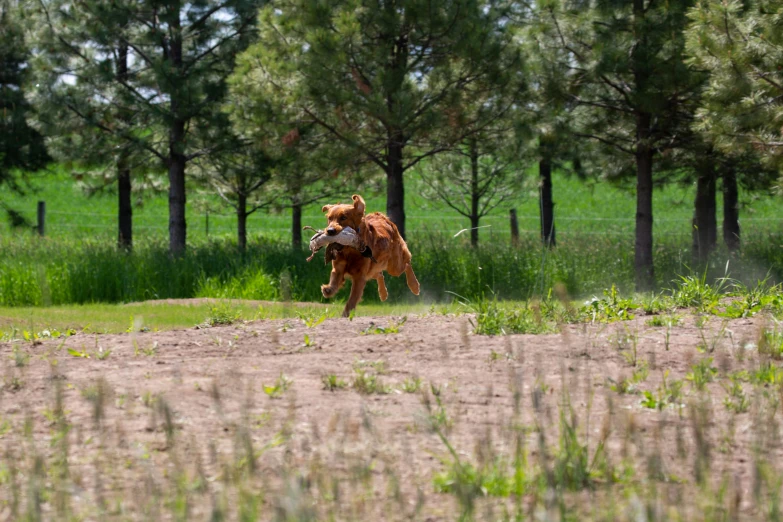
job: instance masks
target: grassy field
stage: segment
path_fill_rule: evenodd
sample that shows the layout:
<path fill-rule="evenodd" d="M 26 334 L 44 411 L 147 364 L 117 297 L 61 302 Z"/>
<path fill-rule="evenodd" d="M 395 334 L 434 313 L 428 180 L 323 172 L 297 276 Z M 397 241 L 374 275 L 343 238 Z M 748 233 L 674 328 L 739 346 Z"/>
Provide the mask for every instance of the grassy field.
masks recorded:
<path fill-rule="evenodd" d="M 116 194 L 107 192 L 88 197 L 83 189 L 62 167 L 57 167 L 53 173 L 32 178 L 32 190 L 24 196 L 5 194 L 1 199 L 35 223 L 36 201 L 43 200 L 47 205 L 47 230 L 50 237 L 73 236 L 113 240 L 116 236 Z M 557 232 L 564 241 L 574 237 L 609 236 L 618 240 L 634 237 L 635 193 L 604 183 L 588 183 L 556 173 L 553 179 Z M 422 184 L 414 171 L 406 179 L 406 202 L 409 233 L 411 237 L 433 233 L 453 234 L 470 225 L 468 221 L 440 202 L 422 198 Z M 669 185 L 654 192 L 655 238 L 676 238 L 685 240 L 689 237 L 694 190 L 692 186 Z M 492 226 L 479 232 L 484 240 L 507 240 L 509 236 L 508 208 L 517 208 L 522 235 L 533 237 L 539 233 L 539 216 L 535 170 L 530 170 L 529 183 L 515 200 L 498 208 L 481 222 Z M 190 193 L 187 216 L 189 242 L 201 242 L 207 237 L 205 208 L 209 207 L 209 237 L 235 237 L 236 218 L 217 196 Z M 167 194 L 161 193 L 137 199 L 138 204 L 134 209 L 134 234 L 137 241 L 166 241 L 168 237 Z M 741 193 L 741 220 L 744 233 L 751 234 L 781 230 L 782 216 L 780 198 Z M 259 211 L 248 219 L 248 231 L 251 236 L 290 238 L 290 212 L 275 214 Z M 366 198 L 368 211 L 385 211 L 385 195 L 368 187 L 362 191 Z M 324 222 L 320 203 L 307 206 L 302 222 L 319 228 Z M 337 199 L 348 202 L 354 190 L 349 188 Z M 7 223 L 0 224 L 0 233 L 8 233 Z M 723 215 L 719 194 L 718 219 Z"/>
<path fill-rule="evenodd" d="M 210 217 L 211 235 L 207 238 L 199 224 L 204 217 L 194 202 L 189 208 L 190 246 L 185 256 L 172 260 L 167 251 L 167 213 L 165 196 L 152 197 L 136 210 L 135 250 L 130 255 L 114 247 L 114 199 L 107 194 L 87 198 L 70 177 L 61 172 L 34 194 L 4 197 L 6 205 L 31 212 L 38 198 L 48 201 L 47 237 L 40 238 L 27 231 L 0 229 L 0 306 L 41 306 L 96 303 L 126 303 L 158 299 L 205 298 L 323 302 L 319 286 L 327 280 L 329 269 L 322 264 L 320 255 L 311 263 L 306 262 L 307 252 L 290 248 L 286 215 L 255 214 L 249 225 L 251 235 L 247 252 L 238 252 L 233 235 L 233 216 Z M 401 279 L 387 278 L 391 304 L 407 305 L 451 302 L 458 295 L 470 300 L 494 294 L 497 298 L 517 300 L 544 295 L 558 283 L 574 298 L 585 298 L 616 285 L 622 293 L 633 292 L 633 195 L 608 184 L 591 185 L 556 174 L 558 248 L 545 251 L 539 241 L 535 191 L 526 191 L 513 205 L 519 209 L 523 231 L 519 247 L 512 247 L 508 238 L 507 205 L 485 220 L 480 249 L 469 248 L 468 234 L 453 235 L 468 223 L 435 202 L 424 201 L 414 175 L 407 186 L 410 231 L 407 239 L 414 256 L 414 267 L 424 289 L 420 297 L 412 296 Z M 731 257 L 720 247 L 706 266 L 691 266 L 690 225 L 693 187 L 672 186 L 656 191 L 655 265 L 657 286 L 664 289 L 679 276 L 697 272 L 711 279 L 729 274 L 750 284 L 769 275 L 773 281 L 783 281 L 783 231 L 779 198 L 742 195 L 743 251 Z M 304 222 L 320 226 L 324 221 L 317 204 L 306 209 Z M 368 191 L 368 209 L 383 208 L 382 199 Z M 379 302 L 373 283 L 364 294 L 365 303 Z M 338 308 L 348 294 L 347 288 L 334 301 Z"/>
<path fill-rule="evenodd" d="M 24 337 L 26 331 L 28 337 L 43 337 L 50 336 L 57 337 L 56 333 L 77 332 L 104 334 L 114 334 L 132 331 L 163 331 L 213 325 L 232 322 L 271 319 L 313 317 L 334 318 L 339 317 L 343 306 L 315 303 L 269 302 L 221 299 L 178 300 L 147 301 L 139 303 L 66 305 L 47 307 L 0 307 L 0 341 Z M 421 314 L 437 310 L 440 314 L 466 309 L 457 303 L 438 305 L 411 304 L 400 305 L 375 303 L 363 306 L 355 312 L 355 317 L 374 316 L 402 316 L 408 314 Z"/>

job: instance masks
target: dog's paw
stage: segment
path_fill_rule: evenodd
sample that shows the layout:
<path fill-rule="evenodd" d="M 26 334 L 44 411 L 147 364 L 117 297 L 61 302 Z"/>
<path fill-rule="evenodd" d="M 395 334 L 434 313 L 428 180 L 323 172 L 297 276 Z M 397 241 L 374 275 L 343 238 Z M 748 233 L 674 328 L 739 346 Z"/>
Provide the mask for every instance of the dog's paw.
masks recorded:
<path fill-rule="evenodd" d="M 336 292 L 337 291 L 330 286 L 326 284 L 321 286 L 321 290 L 322 294 L 325 298 L 330 298 L 334 296 Z"/>

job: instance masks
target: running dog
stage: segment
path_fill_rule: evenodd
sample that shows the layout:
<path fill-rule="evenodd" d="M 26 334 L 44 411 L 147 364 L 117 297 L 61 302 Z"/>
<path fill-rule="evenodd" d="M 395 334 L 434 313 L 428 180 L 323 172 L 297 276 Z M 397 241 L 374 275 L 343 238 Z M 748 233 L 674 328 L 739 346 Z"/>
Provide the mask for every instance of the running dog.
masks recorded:
<path fill-rule="evenodd" d="M 383 273 L 385 271 L 396 277 L 405 273 L 408 286 L 414 295 L 419 295 L 420 286 L 411 266 L 411 254 L 405 242 L 394 223 L 384 214 L 377 212 L 365 215 L 365 202 L 360 195 L 352 195 L 353 204 L 324 205 L 321 211 L 326 213 L 328 223 L 325 233 L 330 236 L 338 235 L 346 227 L 350 227 L 357 231 L 361 242 L 361 251 L 351 247 L 342 247 L 327 249 L 326 260 L 332 260 L 332 269 L 329 283 L 321 286 L 322 295 L 326 298 L 331 298 L 343 287 L 346 276 L 352 280 L 351 292 L 342 315 L 347 317 L 361 299 L 368 280 L 376 279 L 381 301 L 385 301 L 388 296 Z"/>

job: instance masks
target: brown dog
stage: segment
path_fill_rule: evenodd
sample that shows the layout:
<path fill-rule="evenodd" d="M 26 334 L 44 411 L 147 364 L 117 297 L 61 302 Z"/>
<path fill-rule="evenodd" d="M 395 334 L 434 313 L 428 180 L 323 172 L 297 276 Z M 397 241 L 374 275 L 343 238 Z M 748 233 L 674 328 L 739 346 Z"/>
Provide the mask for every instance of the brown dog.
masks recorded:
<path fill-rule="evenodd" d="M 321 286 L 323 297 L 332 298 L 344 284 L 346 275 L 352 280 L 352 287 L 342 316 L 347 317 L 361 299 L 367 280 L 376 279 L 381 301 L 385 301 L 388 296 L 383 274 L 384 270 L 395 277 L 405 273 L 408 286 L 415 295 L 419 294 L 420 286 L 411 266 L 411 255 L 395 224 L 385 215 L 377 212 L 365 216 L 365 202 L 361 196 L 352 195 L 353 204 L 324 205 L 322 211 L 327 213 L 328 224 L 326 230 L 327 235 L 338 235 L 346 225 L 357 231 L 362 244 L 366 249 L 362 252 L 350 247 L 327 251 L 327 260 L 332 259 L 332 270 L 329 283 Z"/>

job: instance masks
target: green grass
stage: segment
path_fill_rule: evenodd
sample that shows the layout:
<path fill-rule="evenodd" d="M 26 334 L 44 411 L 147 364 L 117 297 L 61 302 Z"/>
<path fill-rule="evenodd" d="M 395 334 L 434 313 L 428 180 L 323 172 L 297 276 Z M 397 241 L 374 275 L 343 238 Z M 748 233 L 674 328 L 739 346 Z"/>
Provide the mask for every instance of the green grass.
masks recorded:
<path fill-rule="evenodd" d="M 209 239 L 202 227 L 203 214 L 196 195 L 188 201 L 189 245 L 187 255 L 173 260 L 167 249 L 167 208 L 165 195 L 151 196 L 135 212 L 135 252 L 128 254 L 115 249 L 115 197 L 107 193 L 88 198 L 61 166 L 57 172 L 47 178 L 32 178 L 37 189 L 24 196 L 3 194 L 3 202 L 33 218 L 37 198 L 48 201 L 47 237 L 39 238 L 27 231 L 8 232 L 6 223 L 0 224 L 0 306 L 42 306 L 95 303 L 126 303 L 156 299 L 205 297 L 229 299 L 292 300 L 327 303 L 320 294 L 320 285 L 327 281 L 329 272 L 320 255 L 307 264 L 307 252 L 290 248 L 288 214 L 254 214 L 248 225 L 251 237 L 246 253 L 238 252 L 234 238 L 234 217 L 217 218 L 213 212 Z M 615 285 L 622 296 L 634 289 L 633 253 L 633 194 L 606 183 L 593 185 L 557 174 L 554 181 L 557 206 L 558 248 L 544 251 L 539 241 L 536 188 L 522 187 L 518 199 L 485 218 L 480 249 L 469 248 L 467 233 L 453 238 L 468 222 L 436 202 L 424 201 L 415 172 L 408 179 L 408 240 L 416 273 L 422 284 L 422 296 L 412 296 L 403 278 L 387 277 L 389 302 L 399 306 L 451 302 L 455 294 L 471 300 L 491 295 L 500 300 L 526 300 L 560 284 L 571 298 L 588 299 Z M 667 288 L 682 276 L 690 277 L 696 290 L 724 275 L 728 253 L 719 249 L 706 267 L 691 267 L 690 232 L 693 187 L 669 186 L 656 191 L 655 266 L 657 287 Z M 769 274 L 771 283 L 783 282 L 783 232 L 779 199 L 743 195 L 743 252 L 730 260 L 730 276 L 748 284 Z M 509 246 L 507 211 L 509 206 L 518 207 L 523 232 L 519 249 Z M 384 199 L 370 188 L 355 190 L 367 195 L 368 211 L 385 209 Z M 305 209 L 304 224 L 323 225 L 319 203 Z M 362 305 L 379 302 L 374 282 L 369 284 Z M 348 287 L 338 294 L 337 303 L 347 299 Z M 207 195 L 203 199 L 214 207 L 218 200 Z M 683 302 L 704 296 L 681 295 Z"/>
<path fill-rule="evenodd" d="M 329 268 L 324 265 L 320 255 L 309 264 L 306 260 L 307 252 L 294 250 L 283 240 L 263 239 L 250 243 L 246 252 L 239 252 L 232 241 L 214 240 L 193 245 L 182 258 L 171 258 L 164 243 L 140 244 L 132 254 L 119 251 L 109 242 L 62 238 L 12 237 L 0 237 L 0 306 L 41 306 L 103 302 L 135 302 L 153 299 L 204 297 L 235 299 L 275 300 L 287 297 L 296 301 L 327 302 L 320 294 L 320 285 L 328 281 Z M 414 255 L 413 264 L 422 288 L 422 296 L 411 295 L 403 278 L 386 277 L 390 303 L 401 305 L 424 303 L 449 302 L 457 295 L 470 299 L 492 295 L 502 300 L 522 300 L 542 295 L 559 283 L 572 298 L 590 298 L 615 285 L 620 295 L 632 293 L 634 286 L 633 251 L 631 247 L 610 237 L 574 239 L 549 252 L 543 252 L 537 238 L 526 238 L 518 249 L 501 244 L 472 249 L 463 242 L 444 236 L 431 235 L 410 238 L 409 245 Z M 778 246 L 783 239 L 779 235 L 747 241 L 742 254 L 731 259 L 729 275 L 746 283 L 769 276 L 771 284 L 783 280 L 783 250 Z M 655 259 L 656 279 L 660 288 L 667 288 L 683 274 L 691 274 L 689 246 L 676 242 L 658 241 Z M 699 269 L 700 286 L 725 275 L 727 253 L 718 250 L 705 270 Z M 371 281 L 364 294 L 364 303 L 379 303 L 376 285 Z M 337 301 L 347 299 L 349 284 L 338 294 Z"/>
<path fill-rule="evenodd" d="M 35 222 L 37 200 L 47 203 L 47 234 L 115 241 L 116 236 L 116 193 L 109 189 L 87 197 L 83 182 L 75 182 L 66 167 L 54 164 L 50 171 L 31 175 L 31 188 L 26 195 L 2 194 L 1 200 L 24 215 L 31 223 Z M 632 248 L 636 197 L 632 191 L 604 182 L 586 182 L 555 172 L 553 183 L 558 241 L 562 242 L 578 237 L 611 237 L 629 240 L 628 247 Z M 406 178 L 407 227 L 410 237 L 441 232 L 450 236 L 469 225 L 469 221 L 451 210 L 441 202 L 424 199 L 422 182 L 413 170 Z M 686 239 L 690 236 L 694 191 L 694 186 L 668 185 L 654 191 L 654 232 L 657 239 L 673 238 Z M 490 241 L 507 240 L 509 236 L 508 208 L 517 207 L 522 236 L 535 237 L 539 232 L 539 211 L 535 167 L 528 171 L 529 184 L 520 188 L 517 198 L 491 212 L 480 224 L 492 226 L 480 231 L 481 239 Z M 217 195 L 197 192 L 194 187 L 189 187 L 187 217 L 189 242 L 201 242 L 207 239 L 207 209 L 209 209 L 209 237 L 235 237 L 236 217 Z M 166 241 L 168 237 L 167 193 L 160 192 L 134 196 L 134 238 L 143 241 Z M 740 198 L 743 233 L 757 234 L 781 230 L 780 198 L 742 192 Z M 250 216 L 247 224 L 250 237 L 290 238 L 290 210 L 277 213 L 259 211 Z M 385 191 L 381 179 L 359 187 L 346 188 L 346 192 L 329 200 L 347 202 L 353 192 L 364 194 L 368 211 L 385 211 Z M 325 223 L 319 202 L 304 208 L 303 223 L 318 227 Z M 718 220 L 722 219 L 722 202 L 718 194 Z M 8 231 L 4 221 L 0 226 L 0 235 Z"/>
<path fill-rule="evenodd" d="M 254 302 L 212 300 L 208 302 L 186 303 L 159 303 L 151 302 L 124 304 L 103 304 L 66 305 L 46 307 L 0 307 L 0 340 L 14 331 L 39 334 L 45 330 L 64 333 L 69 330 L 102 333 L 123 333 L 131 329 L 157 331 L 187 328 L 210 323 L 210 319 L 229 317 L 236 320 L 299 318 L 302 314 L 315 313 L 332 318 L 339 317 L 342 311 L 342 305 L 275 303 L 258 304 Z M 403 309 L 408 313 L 425 314 L 433 308 L 423 304 L 411 306 L 372 304 L 359 307 L 357 316 L 399 316 Z M 457 305 L 443 305 L 436 308 L 439 313 L 455 312 L 461 308 Z"/>

